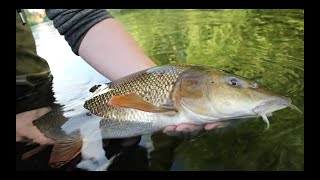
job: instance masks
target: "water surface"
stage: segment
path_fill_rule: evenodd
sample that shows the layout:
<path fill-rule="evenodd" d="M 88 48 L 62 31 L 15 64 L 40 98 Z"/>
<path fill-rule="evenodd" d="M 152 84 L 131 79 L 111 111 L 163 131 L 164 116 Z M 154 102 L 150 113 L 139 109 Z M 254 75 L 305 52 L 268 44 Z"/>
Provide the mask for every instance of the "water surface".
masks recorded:
<path fill-rule="evenodd" d="M 235 74 L 256 80 L 271 90 L 291 98 L 294 104 L 304 112 L 304 10 L 298 10 L 110 10 L 114 17 L 120 21 L 152 60 L 159 65 L 174 63 L 198 64 L 228 71 Z M 202 133 L 198 136 L 183 139 L 159 135 L 153 137 L 155 145 L 155 151 L 151 154 L 150 169 L 155 170 L 304 170 L 304 116 L 288 108 L 277 112 L 270 118 L 270 129 L 265 131 L 265 125 L 260 118 L 251 119 L 234 127 L 214 130 Z M 38 53 L 48 61 L 54 77 L 54 85 L 58 88 L 63 88 L 65 83 L 76 83 L 93 77 L 98 81 L 105 79 L 79 57 L 74 55 L 64 38 L 58 34 L 51 22 L 38 25 L 32 28 L 36 41 Z"/>

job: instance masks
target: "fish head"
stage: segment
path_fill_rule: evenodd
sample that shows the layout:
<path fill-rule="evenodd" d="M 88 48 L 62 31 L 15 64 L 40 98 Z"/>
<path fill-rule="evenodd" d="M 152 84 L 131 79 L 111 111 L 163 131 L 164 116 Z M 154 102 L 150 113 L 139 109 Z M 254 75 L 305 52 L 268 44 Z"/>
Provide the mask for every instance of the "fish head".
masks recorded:
<path fill-rule="evenodd" d="M 283 109 L 289 106 L 296 110 L 301 111 L 298 108 L 291 104 L 292 102 L 290 98 L 278 94 L 270 91 L 265 87 L 254 81 L 249 79 L 221 71 L 213 70 L 197 70 L 183 77 L 180 86 L 180 103 L 182 107 L 190 113 L 196 114 L 203 119 L 215 121 L 261 116 L 269 128 L 269 122 L 266 115 L 272 115 L 272 112 Z"/>

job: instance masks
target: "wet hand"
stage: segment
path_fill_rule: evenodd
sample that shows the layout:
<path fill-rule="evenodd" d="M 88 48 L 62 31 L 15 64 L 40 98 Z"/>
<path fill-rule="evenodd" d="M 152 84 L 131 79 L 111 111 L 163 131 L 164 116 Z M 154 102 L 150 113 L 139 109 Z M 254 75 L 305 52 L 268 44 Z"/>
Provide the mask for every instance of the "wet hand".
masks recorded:
<path fill-rule="evenodd" d="M 204 125 L 199 125 L 189 124 L 183 123 L 176 126 L 174 125 L 167 126 L 163 131 L 164 133 L 168 133 L 176 131 L 177 132 L 189 132 L 198 131 L 203 129 L 207 130 L 211 130 L 217 128 L 221 128 L 226 126 L 230 123 L 228 122 L 217 122 L 213 123 L 209 123 Z"/>
<path fill-rule="evenodd" d="M 34 126 L 32 122 L 38 118 L 51 111 L 51 109 L 46 107 L 45 108 L 41 108 L 16 114 L 16 142 L 22 142 L 31 141 L 38 144 L 43 145 L 47 145 L 54 144 L 54 140 L 48 138 L 42 133 L 39 130 L 36 126 Z"/>

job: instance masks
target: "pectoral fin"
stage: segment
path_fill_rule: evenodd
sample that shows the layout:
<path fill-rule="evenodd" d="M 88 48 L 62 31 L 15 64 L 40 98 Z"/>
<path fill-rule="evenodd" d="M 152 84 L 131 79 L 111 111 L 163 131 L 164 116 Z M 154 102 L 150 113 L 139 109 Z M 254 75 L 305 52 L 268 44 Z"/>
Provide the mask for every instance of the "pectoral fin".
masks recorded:
<path fill-rule="evenodd" d="M 134 93 L 131 93 L 126 95 L 120 96 L 115 96 L 111 98 L 108 102 L 109 105 L 118 106 L 118 107 L 136 109 L 141 110 L 143 111 L 157 113 L 170 111 L 174 111 L 174 108 L 164 107 L 158 107 L 146 101 L 140 96 Z"/>
<path fill-rule="evenodd" d="M 81 151 L 82 145 L 83 143 L 81 139 L 77 138 L 69 137 L 67 137 L 57 141 L 52 150 L 51 156 L 50 157 L 49 164 L 51 167 L 58 168 L 62 166 L 67 163 L 78 155 Z"/>

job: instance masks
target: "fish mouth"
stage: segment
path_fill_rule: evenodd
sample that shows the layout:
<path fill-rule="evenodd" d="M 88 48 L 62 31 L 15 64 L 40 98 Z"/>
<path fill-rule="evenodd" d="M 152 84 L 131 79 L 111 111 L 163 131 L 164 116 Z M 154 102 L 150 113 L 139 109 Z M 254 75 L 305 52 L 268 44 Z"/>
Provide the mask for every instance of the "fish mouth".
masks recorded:
<path fill-rule="evenodd" d="M 292 104 L 292 100 L 289 98 L 285 97 L 281 97 L 281 98 L 278 97 L 276 98 L 262 103 L 252 110 L 253 112 L 259 116 L 261 116 L 263 120 L 266 124 L 267 125 L 266 129 L 269 129 L 270 124 L 268 119 L 267 116 L 271 116 L 272 112 L 283 109 L 287 107 L 289 107 L 299 112 L 300 113 L 302 113 L 300 109 L 299 109 L 294 105 Z"/>

